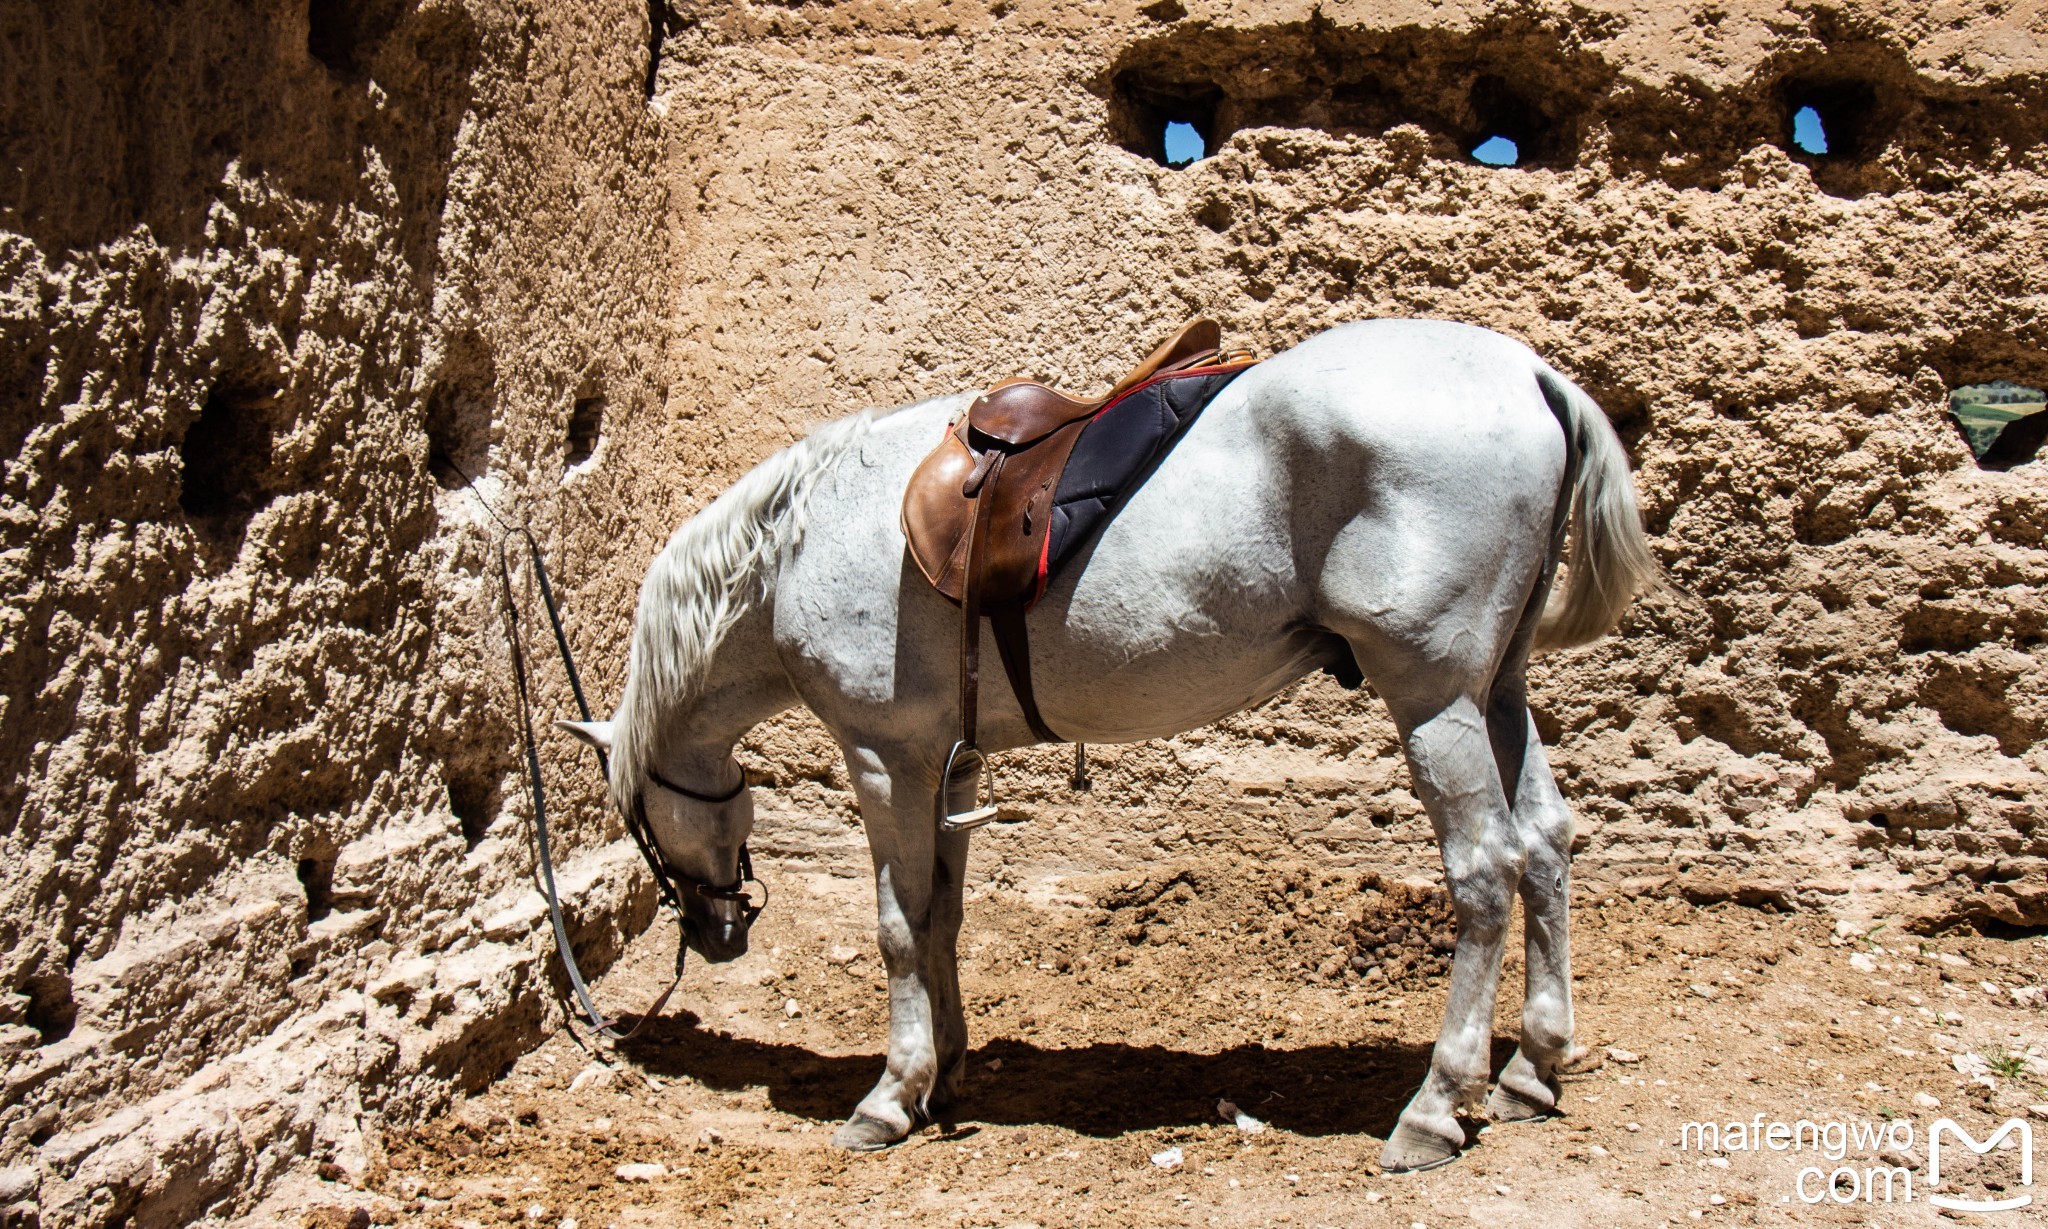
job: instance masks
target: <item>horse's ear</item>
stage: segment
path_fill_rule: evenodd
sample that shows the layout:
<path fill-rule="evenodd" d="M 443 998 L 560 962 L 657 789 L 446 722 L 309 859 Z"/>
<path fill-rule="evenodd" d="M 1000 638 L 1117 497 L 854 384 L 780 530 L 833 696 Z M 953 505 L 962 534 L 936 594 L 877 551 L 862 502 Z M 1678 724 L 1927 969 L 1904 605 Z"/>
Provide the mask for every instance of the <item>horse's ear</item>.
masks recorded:
<path fill-rule="evenodd" d="M 555 723 L 557 727 L 574 735 L 582 741 L 602 753 L 610 754 L 613 742 L 613 723 L 609 721 L 581 722 L 565 720 L 560 720 Z"/>

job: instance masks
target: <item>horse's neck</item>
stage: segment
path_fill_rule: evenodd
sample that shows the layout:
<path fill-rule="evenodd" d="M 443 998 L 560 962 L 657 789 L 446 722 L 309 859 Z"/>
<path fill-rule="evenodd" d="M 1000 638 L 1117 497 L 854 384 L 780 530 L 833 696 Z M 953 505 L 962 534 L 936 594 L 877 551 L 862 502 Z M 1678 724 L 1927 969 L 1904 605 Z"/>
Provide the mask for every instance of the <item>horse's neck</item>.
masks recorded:
<path fill-rule="evenodd" d="M 665 729 L 657 759 L 658 765 L 672 765 L 680 771 L 722 762 L 734 745 L 754 726 L 796 705 L 798 698 L 777 655 L 773 638 L 773 590 L 766 599 L 747 611 L 720 641 L 702 685 L 684 712 L 673 714 Z"/>

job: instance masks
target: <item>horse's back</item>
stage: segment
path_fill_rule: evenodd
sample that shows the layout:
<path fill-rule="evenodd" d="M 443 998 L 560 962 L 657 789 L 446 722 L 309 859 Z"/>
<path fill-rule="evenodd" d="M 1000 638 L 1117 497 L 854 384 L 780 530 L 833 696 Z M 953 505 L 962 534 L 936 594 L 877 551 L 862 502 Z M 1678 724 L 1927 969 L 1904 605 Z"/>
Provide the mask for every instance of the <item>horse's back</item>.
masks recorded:
<path fill-rule="evenodd" d="M 1204 655 L 1249 696 L 1283 687 L 1321 651 L 1288 628 L 1328 629 L 1389 659 L 1398 646 L 1487 660 L 1519 614 L 1546 557 L 1566 460 L 1565 436 L 1534 380 L 1541 361 L 1522 344 L 1483 329 L 1437 321 L 1389 320 L 1338 326 L 1274 357 L 1239 378 L 1201 416 L 1046 598 L 1061 631 L 1095 650 L 1126 683 L 1145 658 L 1174 663 Z"/>
<path fill-rule="evenodd" d="M 1425 644 L 1437 634 L 1496 636 L 1496 612 L 1529 586 L 1545 550 L 1566 447 L 1533 377 L 1541 362 L 1521 344 L 1477 328 L 1433 321 L 1371 321 L 1334 328 L 1263 362 L 1226 387 L 1051 585 L 1029 619 L 1035 675 L 1046 719 L 1065 736 L 1112 742 L 1185 730 L 1266 698 L 1329 659 L 1332 632 L 1358 643 Z M 785 570 L 776 630 L 800 690 L 828 724 L 857 723 L 853 709 L 899 714 L 904 703 L 946 711 L 958 660 L 932 646 L 957 644 L 958 615 L 906 560 L 898 513 L 909 476 L 963 400 L 920 404 L 881 418 L 816 490 L 801 551 Z M 1014 721 L 999 690 L 988 699 L 989 745 Z"/>

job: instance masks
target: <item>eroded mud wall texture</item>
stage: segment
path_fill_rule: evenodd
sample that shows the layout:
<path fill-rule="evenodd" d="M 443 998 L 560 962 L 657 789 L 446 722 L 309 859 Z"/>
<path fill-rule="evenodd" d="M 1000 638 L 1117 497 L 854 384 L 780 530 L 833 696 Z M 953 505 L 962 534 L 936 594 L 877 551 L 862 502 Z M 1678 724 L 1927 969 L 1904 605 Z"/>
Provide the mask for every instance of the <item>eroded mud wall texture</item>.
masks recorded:
<path fill-rule="evenodd" d="M 1947 388 L 1981 379 L 2044 383 L 2043 6 L 1178 2 L 1134 5 L 700 5 L 678 37 L 663 88 L 721 118 L 679 144 L 673 185 L 682 244 L 674 352 L 713 440 L 723 421 L 800 420 L 1027 375 L 1098 388 L 1188 315 L 1214 314 L 1234 341 L 1272 351 L 1345 319 L 1416 314 L 1483 323 L 1525 340 L 1598 396 L 1638 459 L 1648 521 L 1677 593 L 1644 603 L 1613 642 L 1549 659 L 1534 674 L 1537 716 L 1580 820 L 1580 876 L 1619 889 L 2034 926 L 2048 924 L 2044 653 L 2044 462 L 1980 469 L 1944 413 Z M 1371 701 L 1319 678 L 1261 711 L 1170 742 L 1104 751 L 1093 795 L 1068 795 L 1058 752 L 1011 779 L 1037 818 L 982 839 L 981 873 L 1006 877 L 1025 865 L 1113 866 L 1207 850 L 1302 851 L 1374 867 L 1431 865 L 1435 853 L 1388 724 Z M 801 853 L 855 840 L 831 759 L 814 737 L 768 731 L 755 766 L 785 786 L 762 840 Z M 1211 155 L 1178 171 L 1156 161 L 1169 120 L 1202 129 Z M 1792 118 L 1805 105 L 1822 114 L 1829 154 L 1797 149 Z M 1494 134 L 1520 147 L 1516 166 L 1480 165 L 1468 152 Z"/>
<path fill-rule="evenodd" d="M 637 579 L 674 524 L 817 419 L 1026 374 L 1094 387 L 1192 313 L 1216 315 L 1235 341 L 1273 351 L 1341 320 L 1412 313 L 1481 322 L 1525 339 L 1600 398 L 1638 456 L 1652 529 L 1681 595 L 1646 603 L 1614 641 L 1545 662 L 1534 703 L 1582 825 L 1581 876 L 1613 889 L 2044 925 L 2044 464 L 1981 470 L 1942 413 L 1946 387 L 1997 377 L 2045 385 L 2041 4 L 1703 4 L 824 2 L 333 0 L 275 5 L 197 0 L 184 5 L 10 6 L 0 15 L 7 177 L 0 199 L 0 564 L 7 588 L 0 688 L 0 1200 L 37 1203 L 44 1224 L 168 1224 L 234 1211 L 286 1165 L 375 1165 L 377 1121 L 431 1110 L 452 1086 L 483 1081 L 560 1014 L 532 869 L 493 522 L 463 476 L 510 522 L 530 521 L 562 582 L 597 703 L 615 701 Z M 1169 742 L 1102 751 L 1092 795 L 1066 793 L 1061 752 L 1013 756 L 1004 783 L 1036 818 L 979 841 L 976 876 L 1056 885 L 1058 873 L 1221 851 L 1253 870 L 1269 852 L 1402 872 L 1434 862 L 1427 825 L 1371 698 L 1318 678 L 1256 712 Z M 757 849 L 851 873 L 862 863 L 842 770 L 817 727 L 798 714 L 755 734 L 745 756 L 766 783 Z M 652 904 L 574 749 L 546 740 L 580 951 L 601 967 Z M 526 567 L 513 570 L 544 717 L 568 711 Z M 1181 171 L 1155 160 L 1168 119 L 1202 128 L 1212 155 Z M 1794 151 L 1790 115 L 1819 107 L 1835 152 Z M 1495 133 L 1521 147 L 1521 165 L 1483 167 L 1467 151 Z"/>
<path fill-rule="evenodd" d="M 0 11 L 5 190 L 0 190 L 0 589 L 0 1068 L 0 1197 L 40 1205 L 42 1224 L 177 1224 L 242 1206 L 283 1165 L 374 1162 L 374 1116 L 416 1113 L 491 1075 L 559 1018 L 516 765 L 517 719 L 491 523 L 458 474 L 466 471 L 507 520 L 531 520 L 582 618 L 626 618 L 636 577 L 610 563 L 670 497 L 613 462 L 657 411 L 664 389 L 657 325 L 667 243 L 644 3 L 337 0 L 11 5 Z M 559 848 L 585 954 L 598 968 L 651 917 L 651 893 L 600 811 L 564 809 Z M 541 708 L 566 711 L 559 670 L 541 664 Z M 515 557 L 514 583 L 533 616 L 531 572 Z"/>

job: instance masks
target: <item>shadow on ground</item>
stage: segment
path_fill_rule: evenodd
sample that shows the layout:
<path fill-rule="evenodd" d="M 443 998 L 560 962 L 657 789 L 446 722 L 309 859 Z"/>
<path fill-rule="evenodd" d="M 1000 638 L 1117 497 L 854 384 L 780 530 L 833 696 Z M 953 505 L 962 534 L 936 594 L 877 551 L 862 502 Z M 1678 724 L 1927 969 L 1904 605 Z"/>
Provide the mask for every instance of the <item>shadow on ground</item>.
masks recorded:
<path fill-rule="evenodd" d="M 1209 1054 L 1109 1041 L 1051 1050 L 1013 1039 L 999 1039 L 970 1052 L 969 1076 L 956 1117 L 993 1125 L 1052 1125 L 1099 1137 L 1167 1127 L 1214 1124 L 1218 1099 L 1227 1098 L 1274 1127 L 1305 1136 L 1365 1134 L 1384 1138 L 1427 1070 L 1429 1047 L 1390 1041 L 1308 1046 L 1286 1051 L 1248 1044 Z M 654 1023 L 621 1050 L 645 1071 L 666 1078 L 686 1078 L 719 1090 L 763 1087 L 777 1111 L 826 1123 L 842 1121 L 881 1073 L 881 1054 L 826 1056 L 800 1045 L 750 1040 L 703 1029 L 695 1016 L 685 1013 Z M 1513 1053 L 1513 1040 L 1496 1037 L 1492 1061 L 1497 1071 Z"/>

